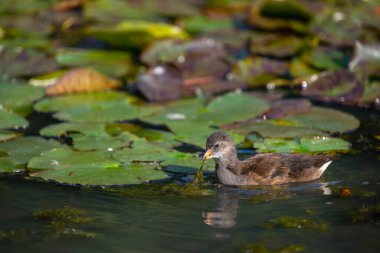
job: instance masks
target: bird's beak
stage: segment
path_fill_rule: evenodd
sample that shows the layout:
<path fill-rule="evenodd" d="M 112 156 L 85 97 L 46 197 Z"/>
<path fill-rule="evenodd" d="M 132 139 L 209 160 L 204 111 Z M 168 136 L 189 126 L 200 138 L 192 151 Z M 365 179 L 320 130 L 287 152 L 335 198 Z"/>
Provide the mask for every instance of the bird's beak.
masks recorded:
<path fill-rule="evenodd" d="M 202 159 L 204 161 L 211 158 L 212 154 L 212 150 L 208 149 L 205 153 Z"/>

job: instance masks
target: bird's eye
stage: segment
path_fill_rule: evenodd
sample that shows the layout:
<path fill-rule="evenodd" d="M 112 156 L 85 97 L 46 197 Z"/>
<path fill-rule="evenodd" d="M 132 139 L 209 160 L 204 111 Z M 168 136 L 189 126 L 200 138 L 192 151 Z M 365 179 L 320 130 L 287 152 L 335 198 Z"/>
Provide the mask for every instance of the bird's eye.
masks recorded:
<path fill-rule="evenodd" d="M 220 144 L 218 143 L 214 145 L 214 148 L 219 148 Z"/>

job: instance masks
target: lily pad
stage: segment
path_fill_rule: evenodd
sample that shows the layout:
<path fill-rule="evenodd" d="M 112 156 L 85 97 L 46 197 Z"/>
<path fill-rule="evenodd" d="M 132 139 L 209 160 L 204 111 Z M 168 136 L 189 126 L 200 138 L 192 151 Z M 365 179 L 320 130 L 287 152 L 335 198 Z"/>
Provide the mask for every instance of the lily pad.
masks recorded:
<path fill-rule="evenodd" d="M 10 48 L 3 48 L 0 52 L 0 76 L 7 77 L 20 77 L 36 75 L 54 71 L 58 69 L 58 65 L 53 58 L 39 51 L 32 49 L 24 49 L 16 47 L 14 48 L 8 47 Z"/>
<path fill-rule="evenodd" d="M 258 142 L 254 143 L 254 147 L 260 152 L 272 152 L 295 153 L 310 153 L 333 152 L 340 152 L 349 151 L 351 144 L 342 139 L 330 137 L 316 137 L 314 138 L 302 138 L 293 140 L 277 139 L 266 139 L 262 142 Z"/>
<path fill-rule="evenodd" d="M 23 137 L 12 140 L 6 142 L 0 143 L 0 150 L 6 152 L 8 156 L 14 161 L 18 163 L 25 163 L 33 157 L 38 155 L 43 152 L 55 148 L 62 146 L 60 143 L 54 140 L 46 140 L 42 138 L 29 136 L 30 137 Z"/>
<path fill-rule="evenodd" d="M 313 77 L 312 80 L 302 92 L 303 95 L 327 102 L 331 101 L 343 104 L 347 104 L 351 105 L 357 103 L 363 94 L 364 90 L 364 87 L 361 81 L 357 79 L 355 74 L 347 70 L 337 70 L 333 71 L 323 72 L 317 76 Z"/>
<path fill-rule="evenodd" d="M 165 171 L 173 173 L 188 174 L 196 174 L 201 164 L 201 157 L 198 157 L 193 154 L 190 154 L 178 152 L 173 152 L 169 154 L 171 157 L 167 159 L 159 165 L 162 166 Z M 206 160 L 203 169 L 203 173 L 214 173 L 215 171 L 215 166 L 214 161 L 208 160 Z"/>
<path fill-rule="evenodd" d="M 205 56 L 216 58 L 223 58 L 227 57 L 227 52 L 223 44 L 208 38 L 201 38 L 187 41 L 177 40 L 172 39 L 168 40 L 157 41 L 145 50 L 141 56 L 141 59 L 143 62 L 152 66 L 156 65 L 160 63 L 172 63 L 179 67 L 184 63 L 188 57 L 192 58 L 196 57 Z"/>
<path fill-rule="evenodd" d="M 145 8 L 141 8 L 141 6 L 137 6 L 133 4 L 125 2 L 127 1 L 111 0 L 93 0 L 85 3 L 83 12 L 86 19 L 92 20 L 105 23 L 112 23 L 119 22 L 126 19 L 152 19 L 157 18 L 157 14 L 152 10 L 150 11 Z"/>
<path fill-rule="evenodd" d="M 61 110 L 53 115 L 55 118 L 66 121 L 85 123 L 91 122 L 93 123 L 112 122 L 119 121 L 136 119 L 142 117 L 152 114 L 161 108 L 154 106 L 138 106 L 132 105 L 126 100 L 117 100 L 115 101 L 104 102 L 96 104 L 84 105 Z"/>
<path fill-rule="evenodd" d="M 63 48 L 62 48 L 57 51 L 56 55 L 56 59 L 58 63 L 62 66 L 69 67 L 90 67 L 98 71 L 110 76 L 115 77 L 122 77 L 126 75 L 130 72 L 131 67 L 131 55 L 123 51 L 104 50 L 94 49 Z"/>
<path fill-rule="evenodd" d="M 334 69 L 341 69 L 347 67 L 349 62 L 349 57 L 345 53 L 340 50 L 325 46 L 319 46 L 304 54 L 302 57 L 308 63 L 316 68 L 321 69 L 333 70 Z"/>
<path fill-rule="evenodd" d="M 131 137 L 131 134 L 124 133 L 118 136 L 110 136 L 104 135 L 96 136 L 92 136 L 80 134 L 70 134 L 69 136 L 73 142 L 73 149 L 83 151 L 98 150 L 111 151 L 122 148 L 128 146 L 135 137 Z"/>
<path fill-rule="evenodd" d="M 144 140 L 135 140 L 133 143 L 131 148 L 125 148 L 114 152 L 112 157 L 118 161 L 123 163 L 140 162 L 147 162 L 152 163 L 156 162 L 157 163 L 164 160 L 166 156 L 166 154 L 171 152 L 170 150 L 154 144 L 148 142 Z"/>
<path fill-rule="evenodd" d="M 288 35 L 268 34 L 255 34 L 251 36 L 252 39 L 250 45 L 250 49 L 253 54 L 262 55 L 278 58 L 284 58 L 292 56 L 302 51 L 305 46 L 305 44 L 302 39 L 297 37 Z"/>
<path fill-rule="evenodd" d="M 318 130 L 311 128 L 307 126 L 295 126 L 291 121 L 281 120 L 266 120 L 260 122 L 244 125 L 232 131 L 242 134 L 247 134 L 250 132 L 257 132 L 264 137 L 279 138 L 285 138 L 306 137 L 322 137 L 327 135 L 327 134 Z"/>
<path fill-rule="evenodd" d="M 108 91 L 106 92 L 95 92 L 89 93 L 73 94 L 62 96 L 58 96 L 44 99 L 38 102 L 34 105 L 34 109 L 39 112 L 46 112 L 48 113 L 79 106 L 82 105 L 95 105 L 103 102 L 120 100 L 124 100 L 132 102 L 138 99 L 130 95 L 125 93 L 114 91 Z"/>
<path fill-rule="evenodd" d="M 207 138 L 213 133 L 219 130 L 219 129 L 209 127 L 204 123 L 197 121 L 172 121 L 167 124 L 170 129 L 177 135 L 177 139 L 188 144 L 194 145 L 199 147 L 204 148 L 206 143 Z M 236 144 L 240 143 L 244 140 L 244 136 L 231 132 L 227 131 L 231 136 Z"/>
<path fill-rule="evenodd" d="M 307 113 L 295 115 L 284 118 L 287 120 L 293 121 L 294 125 L 303 126 L 314 129 L 322 131 L 326 131 L 332 133 L 342 133 L 354 130 L 358 128 L 360 124 L 359 120 L 350 114 L 346 113 L 333 109 L 319 107 L 315 107 Z"/>
<path fill-rule="evenodd" d="M 210 18 L 206 16 L 192 16 L 190 17 L 182 18 L 177 22 L 179 26 L 180 26 L 186 31 L 192 34 L 217 30 L 222 30 L 229 29 L 233 28 L 233 23 L 231 18 L 230 17 L 224 18 Z"/>
<path fill-rule="evenodd" d="M 111 45 L 117 48 L 137 48 L 141 49 L 155 41 L 165 39 L 171 38 L 180 39 L 185 39 L 189 36 L 179 27 L 164 23 L 156 23 L 145 21 L 123 21 L 115 26 L 109 27 L 91 27 L 87 29 L 87 34 L 94 37 L 106 42 Z"/>
<path fill-rule="evenodd" d="M 122 164 L 111 158 L 111 152 L 98 151 L 78 152 L 68 149 L 56 148 L 41 154 L 39 157 L 35 157 L 29 161 L 28 168 L 31 177 L 41 178 L 48 181 L 54 181 L 62 184 L 90 186 L 106 186 L 132 184 L 138 184 L 155 180 L 167 179 L 169 177 L 165 172 L 155 169 L 157 165 L 149 164 Z"/>
<path fill-rule="evenodd" d="M 87 136 L 94 137 L 102 136 L 106 136 L 108 135 L 105 130 L 105 125 L 101 123 L 100 124 L 88 123 L 75 123 L 67 122 L 69 123 L 65 123 L 53 124 L 45 127 L 40 130 L 40 135 L 44 136 L 53 137 L 59 137 L 63 135 L 67 135 L 71 133 L 80 133 Z"/>
<path fill-rule="evenodd" d="M 165 106 L 164 110 L 158 111 L 154 114 L 143 117 L 139 117 L 144 121 L 155 124 L 166 124 L 169 122 L 181 121 L 186 120 L 192 120 L 196 119 L 197 114 L 204 108 L 202 101 L 199 99 L 183 99 L 185 100 L 180 100 L 170 103 Z"/>
<path fill-rule="evenodd" d="M 311 66 L 303 60 L 299 58 L 293 58 L 290 63 L 290 72 L 293 77 L 302 78 L 311 76 L 320 72 L 316 69 Z"/>
<path fill-rule="evenodd" d="M 243 81 L 247 82 L 249 85 L 254 87 L 259 86 L 265 86 L 266 84 L 274 79 L 281 77 L 286 77 L 289 73 L 289 66 L 288 62 L 266 58 L 260 57 L 251 57 L 238 61 L 233 70 L 233 72 L 237 79 Z"/>
<path fill-rule="evenodd" d="M 56 80 L 55 84 L 46 87 L 46 94 L 50 96 L 59 95 L 88 92 L 105 91 L 111 89 L 115 89 L 121 86 L 121 83 L 117 80 L 109 78 L 93 69 L 89 68 L 77 68 L 66 72 Z"/>
<path fill-rule="evenodd" d="M 14 129 L 24 128 L 28 127 L 29 124 L 27 120 L 24 119 L 24 118 L 13 112 L 5 109 L 0 105 L 0 129 L 5 128 L 16 128 Z"/>
<path fill-rule="evenodd" d="M 141 74 L 138 79 L 136 86 L 137 88 L 149 101 L 160 102 L 173 100 L 181 98 L 182 94 L 183 85 L 182 74 L 178 69 L 170 65 L 159 65 L 150 69 L 145 73 Z"/>
<path fill-rule="evenodd" d="M 349 12 L 341 11 L 336 11 L 317 16 L 310 28 L 312 32 L 318 35 L 321 40 L 333 46 L 338 47 L 351 47 L 354 45 L 355 41 L 359 40 L 363 30 L 360 23 L 355 20 Z"/>
<path fill-rule="evenodd" d="M 19 164 L 16 162 L 12 160 L 14 159 L 7 157 L 0 157 L 0 173 L 3 174 L 12 173 L 10 174 L 16 173 L 14 174 L 20 173 L 25 171 L 25 169 L 19 166 L 16 166 Z"/>
<path fill-rule="evenodd" d="M 304 6 L 300 2 L 288 1 L 279 1 L 267 0 L 265 1 L 257 1 L 252 3 L 249 9 L 248 16 L 248 22 L 251 26 L 255 27 L 259 27 L 263 29 L 272 31 L 275 30 L 292 30 L 301 33 L 306 33 L 308 30 L 307 23 L 311 17 L 311 12 Z"/>
<path fill-rule="evenodd" d="M 0 104 L 7 108 L 24 115 L 31 111 L 32 103 L 44 95 L 44 90 L 40 88 L 35 87 L 28 85 L 0 83 Z"/>
<path fill-rule="evenodd" d="M 16 138 L 16 137 L 20 136 L 20 133 L 13 132 L 9 131 L 0 130 L 0 142 L 7 141 L 7 140 Z"/>
<path fill-rule="evenodd" d="M 213 100 L 208 104 L 207 109 L 207 113 L 200 115 L 200 118 L 208 119 L 211 124 L 221 125 L 237 121 L 242 121 L 257 117 L 269 109 L 269 106 L 267 102 L 259 98 L 247 95 L 241 92 L 231 92 L 224 95 L 218 97 Z"/>

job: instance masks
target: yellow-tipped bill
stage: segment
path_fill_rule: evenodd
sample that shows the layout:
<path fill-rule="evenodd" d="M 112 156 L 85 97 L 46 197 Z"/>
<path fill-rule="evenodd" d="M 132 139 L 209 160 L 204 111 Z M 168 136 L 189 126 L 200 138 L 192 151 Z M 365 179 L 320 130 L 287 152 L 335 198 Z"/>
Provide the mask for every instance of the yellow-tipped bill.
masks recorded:
<path fill-rule="evenodd" d="M 211 158 L 212 154 L 212 150 L 208 149 L 205 153 L 202 160 L 206 160 Z"/>

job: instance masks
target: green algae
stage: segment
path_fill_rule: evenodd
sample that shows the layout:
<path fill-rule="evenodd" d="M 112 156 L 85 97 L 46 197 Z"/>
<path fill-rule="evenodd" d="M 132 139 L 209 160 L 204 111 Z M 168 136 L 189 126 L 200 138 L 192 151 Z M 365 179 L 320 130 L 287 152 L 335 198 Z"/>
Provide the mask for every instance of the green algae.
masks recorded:
<path fill-rule="evenodd" d="M 51 236 L 58 238 L 63 236 L 67 237 L 96 238 L 96 233 L 86 231 L 79 228 L 79 226 L 86 224 L 92 223 L 95 219 L 93 217 L 87 216 L 83 210 L 74 207 L 64 206 L 66 207 L 55 209 L 49 209 L 36 211 L 32 213 L 32 217 L 37 220 L 47 222 L 47 225 L 45 227 L 45 232 L 50 232 L 46 234 L 51 234 Z"/>
<path fill-rule="evenodd" d="M 298 217 L 285 216 L 267 222 L 263 224 L 262 225 L 263 228 L 271 229 L 276 228 L 282 228 L 299 229 L 303 229 L 316 230 L 322 232 L 326 232 L 329 228 L 329 224 L 324 221 L 320 220 L 310 219 L 312 218 Z"/>
<path fill-rule="evenodd" d="M 184 185 L 173 183 L 164 185 L 150 184 L 144 184 L 126 188 L 119 190 L 118 188 L 116 191 L 121 193 L 122 196 L 129 198 L 139 198 L 143 197 L 148 198 L 155 198 L 161 196 L 172 198 L 201 198 L 214 196 L 215 192 L 208 188 L 204 186 L 197 184 L 188 184 Z"/>
<path fill-rule="evenodd" d="M 248 253 L 288 253 L 299 252 L 304 251 L 305 247 L 303 245 L 293 244 L 288 244 L 280 248 L 276 249 L 272 249 L 267 247 L 266 245 L 258 243 L 252 243 L 245 245 L 241 250 L 241 252 Z"/>
<path fill-rule="evenodd" d="M 350 212 L 351 219 L 353 223 L 364 222 L 376 222 L 380 220 L 380 203 L 376 203 L 378 204 L 364 204 L 359 208 L 356 210 Z"/>

